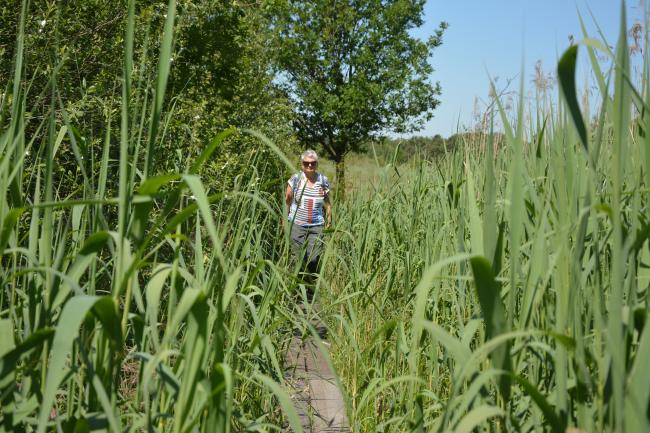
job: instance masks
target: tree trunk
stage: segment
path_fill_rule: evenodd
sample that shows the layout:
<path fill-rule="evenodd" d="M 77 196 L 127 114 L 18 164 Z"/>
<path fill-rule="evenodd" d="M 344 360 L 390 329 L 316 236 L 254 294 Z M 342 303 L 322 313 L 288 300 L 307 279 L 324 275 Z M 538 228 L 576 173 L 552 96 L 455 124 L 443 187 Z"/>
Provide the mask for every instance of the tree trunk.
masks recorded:
<path fill-rule="evenodd" d="M 342 200 L 345 196 L 345 167 L 344 156 L 335 159 L 336 165 L 336 181 L 335 196 L 338 200 Z"/>

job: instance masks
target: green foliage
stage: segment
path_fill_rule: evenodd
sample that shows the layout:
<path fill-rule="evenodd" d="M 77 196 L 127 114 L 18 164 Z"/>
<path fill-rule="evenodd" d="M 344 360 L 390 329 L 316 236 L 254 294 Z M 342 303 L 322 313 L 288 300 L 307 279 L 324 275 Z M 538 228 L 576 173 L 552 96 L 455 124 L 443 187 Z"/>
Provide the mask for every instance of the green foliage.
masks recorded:
<path fill-rule="evenodd" d="M 3 55 L 14 55 L 11 69 L 3 62 L 0 121 L 0 431 L 107 431 L 205 432 L 302 430 L 288 390 L 282 358 L 295 329 L 307 327 L 305 312 L 295 310 L 296 293 L 307 290 L 289 269 L 289 235 L 281 201 L 265 190 L 276 178 L 282 151 L 260 133 L 229 128 L 213 135 L 210 119 L 194 131 L 196 113 L 223 114 L 225 125 L 261 123 L 268 135 L 282 136 L 289 109 L 265 72 L 263 13 L 237 4 L 171 1 L 168 8 L 147 4 L 114 13 L 127 29 L 117 33 L 97 27 L 99 49 L 88 61 L 109 61 L 105 49 L 116 47 L 127 55 L 110 68 L 67 69 L 82 42 L 56 36 L 65 27 L 53 26 L 52 40 L 38 35 L 38 15 L 48 11 L 60 24 L 73 19 L 67 4 L 40 2 L 33 8 L 0 6 L 0 16 L 19 30 L 15 43 L 8 44 L 4 25 L 1 29 Z M 650 340 L 648 311 L 650 287 L 649 193 L 650 126 L 646 111 L 650 88 L 645 81 L 640 94 L 630 83 L 624 22 L 613 70 L 614 94 L 604 94 L 599 121 L 579 126 L 574 85 L 563 86 L 569 111 L 535 112 L 545 122 L 536 129 L 527 123 L 522 97 L 514 123 L 502 112 L 505 134 L 473 132 L 442 138 L 404 140 L 402 155 L 391 144 L 377 145 L 378 181 L 358 186 L 345 201 L 336 201 L 336 226 L 329 232 L 322 273 L 314 288 L 330 327 L 328 338 L 348 401 L 349 417 L 354 431 L 566 431 L 647 432 L 650 427 Z M 93 23 L 91 12 L 81 10 L 78 31 Z M 110 15 L 101 3 L 88 2 L 101 21 Z M 572 61 L 562 65 L 561 81 L 572 75 Z M 394 3 L 389 22 L 410 3 Z M 197 40 L 196 33 L 211 34 L 215 39 Z M 223 48 L 214 41 L 232 37 Z M 98 94 L 86 99 L 93 84 Z M 599 71 L 598 82 L 611 81 Z M 431 160 L 415 157 L 433 153 Z"/>
<path fill-rule="evenodd" d="M 282 380 L 276 351 L 299 318 L 292 314 L 289 292 L 293 277 L 284 278 L 289 245 L 277 233 L 283 213 L 266 191 L 274 186 L 260 181 L 253 174 L 272 179 L 283 168 L 261 142 L 248 137 L 227 156 L 247 169 L 229 172 L 209 173 L 215 153 L 228 151 L 223 140 L 237 138 L 234 127 L 212 137 L 212 130 L 206 127 L 205 151 L 177 130 L 191 128 L 173 105 L 182 106 L 184 95 L 171 94 L 164 78 L 171 76 L 171 86 L 179 84 L 173 71 L 175 10 L 181 23 L 189 3 L 169 2 L 169 9 L 158 5 L 88 2 L 70 27 L 81 32 L 96 30 L 99 47 L 87 49 L 98 63 L 97 70 L 67 69 L 70 61 L 84 58 L 83 40 L 59 35 L 74 19 L 72 2 L 40 2 L 34 10 L 24 1 L 19 5 L 20 17 L 0 9 L 17 31 L 12 44 L 12 68 L 3 70 L 0 112 L 0 324 L 0 431 L 82 431 L 99 428 L 111 431 L 186 431 L 193 429 L 222 432 L 283 423 L 282 414 L 274 412 L 276 394 L 260 385 Z M 273 125 L 266 132 L 281 131 L 282 121 L 246 106 L 268 100 L 261 94 L 257 100 L 242 98 L 241 114 Z M 35 24 L 47 5 L 55 23 L 42 38 Z M 235 71 L 222 86 L 252 81 Z M 234 103 L 243 92 L 240 85 L 228 96 Z M 95 22 L 113 14 L 114 22 Z M 180 24 L 176 47 L 184 39 Z M 254 87 L 258 91 L 273 93 L 269 87 Z M 192 76 L 183 85 L 192 91 Z M 267 76 L 254 78 L 268 84 Z M 227 104 L 217 99 L 215 108 Z"/>
<path fill-rule="evenodd" d="M 417 136 L 406 138 L 390 139 L 386 139 L 376 142 L 372 142 L 364 147 L 373 155 L 376 156 L 381 164 L 392 162 L 401 163 L 405 163 L 411 161 L 436 159 L 453 150 L 452 143 L 439 135 L 431 137 L 421 137 Z"/>
<path fill-rule="evenodd" d="M 504 145 L 505 139 L 504 134 L 495 132 L 491 134 L 486 132 L 458 132 L 447 138 L 437 135 L 432 137 L 420 136 L 414 136 L 406 138 L 386 138 L 382 140 L 369 142 L 362 146 L 362 151 L 369 151 L 372 156 L 376 158 L 381 165 L 388 163 L 399 163 L 416 162 L 421 160 L 432 161 L 443 158 L 448 153 L 463 149 L 484 150 L 489 146 L 497 149 Z"/>
<path fill-rule="evenodd" d="M 523 81 L 516 117 L 504 112 L 498 98 L 491 117 L 501 114 L 505 135 L 484 131 L 458 134 L 456 148 L 430 161 L 415 160 L 377 167 L 382 175 L 351 193 L 337 210 L 339 232 L 334 237 L 335 247 L 329 251 L 328 273 L 337 311 L 333 318 L 332 350 L 352 405 L 349 417 L 356 431 L 517 431 L 565 431 L 644 432 L 650 428 L 650 376 L 644 367 L 649 360 L 650 250 L 647 209 L 650 204 L 648 181 L 650 142 L 647 133 L 647 103 L 650 99 L 646 75 L 637 90 L 630 78 L 626 28 L 622 22 L 617 52 L 608 58 L 613 65 L 608 76 L 601 74 L 596 56 L 593 65 L 599 82 L 615 83 L 611 95 L 604 88 L 597 122 L 583 123 L 584 113 L 577 101 L 572 57 L 585 46 L 570 48 L 559 63 L 563 99 L 548 105 L 524 99 Z"/>
<path fill-rule="evenodd" d="M 430 60 L 433 49 L 441 44 L 446 23 L 441 23 L 435 35 L 423 42 L 409 33 L 422 25 L 424 1 L 374 0 L 334 1 L 330 0 L 308 1 L 287 0 L 281 4 L 273 25 L 278 34 L 276 50 L 281 77 L 293 102 L 297 118 L 294 125 L 302 144 L 310 146 L 322 146 L 325 152 L 338 163 L 337 176 L 343 176 L 343 158 L 348 151 L 359 151 L 361 145 L 369 139 L 387 131 L 408 132 L 416 130 L 429 118 L 437 105 L 441 86 L 430 83 L 430 75 L 433 71 Z"/>
<path fill-rule="evenodd" d="M 204 145 L 221 131 L 230 127 L 256 129 L 286 150 L 295 142 L 290 125 L 292 113 L 287 99 L 272 82 L 270 48 L 271 37 L 267 21 L 262 12 L 262 4 L 243 4 L 227 1 L 194 1 L 186 4 L 181 11 L 180 26 L 176 43 L 178 53 L 175 57 L 171 86 L 173 93 L 181 96 L 174 101 L 174 114 L 169 126 L 168 138 L 163 145 L 167 154 L 174 155 L 179 151 L 176 141 L 181 137 L 188 145 L 179 159 L 197 156 Z M 267 148 L 260 148 L 258 141 L 245 135 L 236 134 L 219 148 L 204 173 L 210 179 L 209 186 L 232 188 L 238 175 L 260 177 L 262 173 L 255 173 L 250 170 L 251 160 L 265 161 L 264 176 L 268 179 L 283 178 L 284 168 Z M 160 161 L 168 169 L 174 167 L 169 159 L 166 165 L 164 159 Z"/>
<path fill-rule="evenodd" d="M 187 0 L 178 3 L 173 50 L 170 57 L 169 96 L 163 102 L 161 129 L 155 139 L 159 150 L 151 159 L 153 173 L 180 169 L 199 154 L 218 133 L 228 128 L 255 128 L 286 149 L 295 141 L 290 126 L 291 111 L 287 98 L 273 85 L 270 64 L 268 26 L 260 5 L 245 5 L 227 1 Z M 83 159 L 101 161 L 108 117 L 118 118 L 125 31 L 128 1 L 110 2 L 92 0 L 81 2 L 31 2 L 30 13 L 25 22 L 25 46 L 23 82 L 31 86 L 25 102 L 28 109 L 28 130 L 36 135 L 36 141 L 43 139 L 44 129 L 38 130 L 38 120 L 44 118 L 51 106 L 48 88 L 51 79 L 56 80 L 59 105 L 55 106 L 58 123 L 67 115 L 67 122 L 83 133 L 76 137 Z M 135 2 L 133 82 L 141 86 L 152 83 L 157 74 L 158 52 L 167 10 L 164 3 L 144 0 Z M 233 187 L 236 177 L 253 158 L 265 161 L 267 177 L 281 176 L 284 172 L 276 157 L 245 136 L 235 135 L 220 148 L 204 173 L 211 188 Z M 20 1 L 0 7 L 0 82 L 3 89 L 11 82 Z M 60 149 L 55 155 L 54 180 L 65 188 L 79 183 L 78 162 L 69 151 L 72 138 L 65 134 Z M 136 122 L 142 122 L 149 113 L 156 90 L 151 86 L 140 98 L 132 100 L 131 115 Z M 108 176 L 109 191 L 116 191 L 115 176 Z M 110 161 L 119 158 L 114 148 L 109 153 Z M 149 158 L 143 150 L 139 157 Z"/>

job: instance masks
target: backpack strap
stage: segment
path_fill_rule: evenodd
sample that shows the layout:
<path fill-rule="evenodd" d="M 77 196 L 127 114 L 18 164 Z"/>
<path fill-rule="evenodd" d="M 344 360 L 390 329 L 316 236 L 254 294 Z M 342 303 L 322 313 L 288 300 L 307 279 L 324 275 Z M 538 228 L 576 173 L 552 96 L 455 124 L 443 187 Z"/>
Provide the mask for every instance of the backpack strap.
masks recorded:
<path fill-rule="evenodd" d="M 292 181 L 291 185 L 294 196 L 298 187 L 299 181 L 299 173 L 297 173 L 292 176 Z"/>
<path fill-rule="evenodd" d="M 302 178 L 304 176 L 302 172 L 299 172 L 292 176 L 292 181 L 291 185 L 293 192 L 293 198 L 295 203 L 299 203 L 300 201 L 300 197 L 301 197 L 305 187 L 306 187 L 306 181 L 303 186 L 302 191 L 299 191 Z"/>

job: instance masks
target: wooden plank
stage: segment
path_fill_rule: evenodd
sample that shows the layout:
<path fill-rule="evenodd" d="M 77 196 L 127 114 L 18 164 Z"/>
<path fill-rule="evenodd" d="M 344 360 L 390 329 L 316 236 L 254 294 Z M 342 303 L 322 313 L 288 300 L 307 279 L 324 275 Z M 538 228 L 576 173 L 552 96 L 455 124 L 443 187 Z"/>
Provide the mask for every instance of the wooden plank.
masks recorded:
<path fill-rule="evenodd" d="M 301 418 L 303 428 L 306 433 L 323 433 L 350 432 L 343 396 L 337 385 L 334 372 L 330 369 L 325 358 L 319 350 L 310 336 L 303 341 L 300 337 L 293 336 L 286 358 L 287 374 L 296 408 Z"/>

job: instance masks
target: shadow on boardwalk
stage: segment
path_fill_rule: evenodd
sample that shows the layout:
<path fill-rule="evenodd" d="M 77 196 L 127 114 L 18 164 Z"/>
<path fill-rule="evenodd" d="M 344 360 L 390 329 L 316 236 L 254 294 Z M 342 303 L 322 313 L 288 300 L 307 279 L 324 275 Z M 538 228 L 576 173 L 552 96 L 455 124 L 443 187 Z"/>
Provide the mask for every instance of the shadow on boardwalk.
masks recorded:
<path fill-rule="evenodd" d="M 295 336 L 291 340 L 285 361 L 288 382 L 292 387 L 292 396 L 305 433 L 338 432 L 350 432 L 349 425 L 346 414 L 343 396 L 337 385 L 335 374 L 330 368 L 325 358 L 318 348 L 312 337 L 302 338 Z"/>

